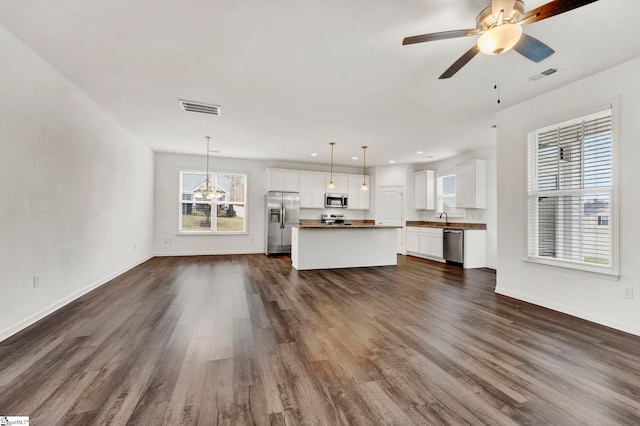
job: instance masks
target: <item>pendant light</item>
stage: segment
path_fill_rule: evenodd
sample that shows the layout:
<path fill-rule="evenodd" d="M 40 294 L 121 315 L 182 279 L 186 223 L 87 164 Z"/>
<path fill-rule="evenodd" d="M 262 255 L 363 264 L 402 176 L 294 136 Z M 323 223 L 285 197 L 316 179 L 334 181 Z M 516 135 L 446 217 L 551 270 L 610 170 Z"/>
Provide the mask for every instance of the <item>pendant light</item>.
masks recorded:
<path fill-rule="evenodd" d="M 333 175 L 332 177 L 333 169 L 333 156 L 334 146 L 336 143 L 332 141 L 332 142 L 329 143 L 331 147 L 331 166 L 330 171 L 331 169 L 330 176 L 330 181 L 328 185 L 327 184 L 327 189 L 333 190 L 335 189 L 335 185 L 333 181 Z"/>
<path fill-rule="evenodd" d="M 360 189 L 362 191 L 368 191 L 368 186 L 366 182 L 365 168 L 366 166 L 366 152 L 367 146 L 363 146 L 361 147 L 363 150 L 363 181 L 362 185 Z"/>

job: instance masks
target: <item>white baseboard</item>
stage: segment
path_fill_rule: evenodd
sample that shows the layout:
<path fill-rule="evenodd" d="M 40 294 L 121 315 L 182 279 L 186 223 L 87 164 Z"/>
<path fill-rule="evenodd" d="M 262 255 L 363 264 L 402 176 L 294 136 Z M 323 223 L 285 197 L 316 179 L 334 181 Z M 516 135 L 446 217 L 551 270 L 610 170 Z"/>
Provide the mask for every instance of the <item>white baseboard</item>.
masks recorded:
<path fill-rule="evenodd" d="M 570 307 L 535 297 L 522 293 L 506 289 L 496 287 L 495 293 L 514 298 L 526 302 L 547 308 L 576 317 L 598 324 L 622 331 L 634 335 L 640 336 L 640 329 L 637 324 L 630 324 L 621 322 Z"/>
<path fill-rule="evenodd" d="M 10 337 L 20 331 L 26 328 L 73 301 L 122 274 L 147 261 L 153 257 L 150 255 L 132 264 L 77 291 L 55 303 L 32 315 L 12 326 L 0 332 L 0 342 Z"/>
<path fill-rule="evenodd" d="M 413 252 L 407 252 L 406 255 L 421 258 L 438 262 L 442 263 L 446 263 L 446 260 L 442 258 L 434 257 L 431 256 Z"/>
<path fill-rule="evenodd" d="M 230 255 L 253 254 L 264 254 L 264 251 L 260 250 L 261 251 L 201 251 L 195 252 L 191 251 L 181 252 L 171 252 L 155 253 L 154 256 L 157 257 L 185 256 L 191 256 L 214 255 Z"/>

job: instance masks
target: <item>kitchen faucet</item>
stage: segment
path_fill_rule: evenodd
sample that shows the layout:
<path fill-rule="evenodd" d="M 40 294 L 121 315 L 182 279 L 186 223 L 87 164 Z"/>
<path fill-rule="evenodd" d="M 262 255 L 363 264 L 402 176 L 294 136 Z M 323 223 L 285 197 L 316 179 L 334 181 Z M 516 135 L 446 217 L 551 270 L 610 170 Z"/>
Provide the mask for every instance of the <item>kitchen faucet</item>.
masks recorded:
<path fill-rule="evenodd" d="M 445 223 L 448 223 L 448 216 L 447 212 L 444 212 L 444 211 L 440 213 L 439 218 L 442 219 L 442 216 L 445 215 Z"/>

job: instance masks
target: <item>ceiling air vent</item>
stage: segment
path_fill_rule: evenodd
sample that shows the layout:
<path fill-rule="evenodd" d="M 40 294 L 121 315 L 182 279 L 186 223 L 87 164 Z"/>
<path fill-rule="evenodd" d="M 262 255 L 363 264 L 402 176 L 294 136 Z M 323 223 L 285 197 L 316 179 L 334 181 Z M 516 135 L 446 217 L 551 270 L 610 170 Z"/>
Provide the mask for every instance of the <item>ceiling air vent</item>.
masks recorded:
<path fill-rule="evenodd" d="M 215 105 L 202 103 L 193 101 L 179 100 L 180 105 L 182 109 L 186 112 L 190 112 L 197 113 L 219 116 L 221 115 L 221 109 L 219 105 Z"/>
<path fill-rule="evenodd" d="M 550 68 L 546 70 L 529 78 L 530 80 L 534 81 L 538 80 L 542 78 L 550 75 L 557 72 L 559 70 L 556 68 Z"/>

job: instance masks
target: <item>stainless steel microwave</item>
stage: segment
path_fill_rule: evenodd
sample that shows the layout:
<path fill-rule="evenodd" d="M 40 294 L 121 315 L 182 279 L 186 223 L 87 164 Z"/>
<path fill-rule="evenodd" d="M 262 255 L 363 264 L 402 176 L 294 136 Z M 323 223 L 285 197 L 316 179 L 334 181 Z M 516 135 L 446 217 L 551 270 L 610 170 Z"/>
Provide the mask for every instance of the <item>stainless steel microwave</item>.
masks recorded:
<path fill-rule="evenodd" d="M 348 205 L 347 194 L 339 193 L 326 193 L 325 196 L 325 204 L 324 202 L 326 208 L 346 208 Z"/>

